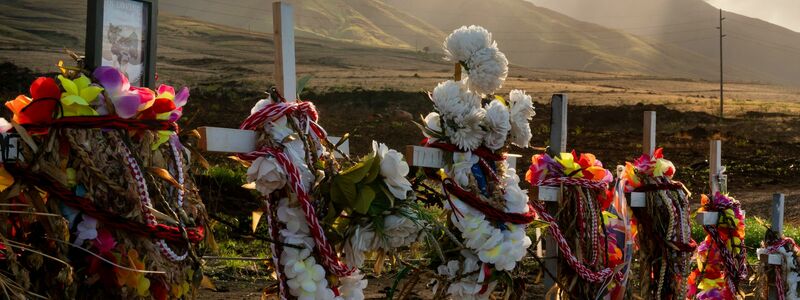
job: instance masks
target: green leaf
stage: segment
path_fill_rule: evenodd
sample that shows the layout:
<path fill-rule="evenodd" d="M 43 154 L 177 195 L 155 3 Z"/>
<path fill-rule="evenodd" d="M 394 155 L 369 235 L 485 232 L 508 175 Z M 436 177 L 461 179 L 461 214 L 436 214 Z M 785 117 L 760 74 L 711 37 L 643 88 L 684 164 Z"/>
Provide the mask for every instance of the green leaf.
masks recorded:
<path fill-rule="evenodd" d="M 381 162 L 380 158 L 376 156 L 375 158 L 374 156 L 374 161 L 372 162 L 371 167 L 364 180 L 363 181 L 364 184 L 368 184 L 373 182 L 378 176 L 380 174 Z"/>
<path fill-rule="evenodd" d="M 370 209 L 370 207 L 376 195 L 374 191 L 371 187 L 367 186 L 362 186 L 359 190 L 357 199 L 353 206 L 354 211 L 362 214 L 366 214 Z"/>
<path fill-rule="evenodd" d="M 547 228 L 550 224 L 547 222 L 540 220 L 534 220 L 530 225 L 529 223 L 528 228 L 531 229 Z"/>
<path fill-rule="evenodd" d="M 346 201 L 346 206 L 349 206 L 356 201 L 358 194 L 356 184 L 344 178 L 335 178 L 334 183 L 339 189 L 344 197 Z"/>
<path fill-rule="evenodd" d="M 391 208 L 390 202 L 386 197 L 380 196 L 376 196 L 374 200 L 372 201 L 371 205 L 367 214 L 371 216 L 375 216 L 382 215 L 383 213 Z"/>
<path fill-rule="evenodd" d="M 410 267 L 403 267 L 397 275 L 391 287 L 387 293 L 386 298 L 386 299 L 391 300 L 399 284 L 399 282 L 405 278 L 411 269 Z"/>
<path fill-rule="evenodd" d="M 297 81 L 297 87 L 296 93 L 297 91 L 297 95 L 300 95 L 304 89 L 305 87 L 312 77 L 312 75 L 308 75 L 304 76 Z"/>
<path fill-rule="evenodd" d="M 395 206 L 394 203 L 395 198 L 394 196 L 389 190 L 386 186 L 385 184 L 381 183 L 379 186 L 381 191 L 382 191 L 389 201 L 390 208 L 394 207 Z M 401 200 L 406 200 L 404 199 L 398 199 Z"/>
<path fill-rule="evenodd" d="M 347 180 L 352 183 L 357 183 L 361 182 L 368 173 L 371 167 L 375 160 L 374 154 L 370 154 L 361 161 L 344 171 L 338 174 L 336 178 L 342 178 Z"/>

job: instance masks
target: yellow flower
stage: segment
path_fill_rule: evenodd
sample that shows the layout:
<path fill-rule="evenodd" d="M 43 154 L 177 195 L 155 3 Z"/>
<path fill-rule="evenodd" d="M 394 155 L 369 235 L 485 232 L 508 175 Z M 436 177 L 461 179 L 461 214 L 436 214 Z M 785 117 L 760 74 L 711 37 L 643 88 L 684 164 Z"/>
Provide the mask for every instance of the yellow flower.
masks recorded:
<path fill-rule="evenodd" d="M 99 94 L 103 91 L 102 87 L 91 85 L 90 79 L 84 75 L 74 80 L 71 80 L 59 74 L 58 78 L 64 90 L 61 96 L 61 101 L 63 112 L 63 116 L 89 116 L 98 115 L 97 111 L 96 111 L 89 106 L 97 99 Z"/>
<path fill-rule="evenodd" d="M 0 165 L 0 191 L 2 191 L 6 189 L 11 185 L 14 183 L 14 179 L 12 175 L 4 168 Z"/>
<path fill-rule="evenodd" d="M 556 161 L 560 163 L 564 167 L 564 171 L 565 175 L 574 177 L 578 178 L 582 178 L 583 176 L 582 172 L 574 172 L 582 168 L 575 160 L 574 157 L 571 153 L 561 153 L 557 158 L 556 156 Z"/>

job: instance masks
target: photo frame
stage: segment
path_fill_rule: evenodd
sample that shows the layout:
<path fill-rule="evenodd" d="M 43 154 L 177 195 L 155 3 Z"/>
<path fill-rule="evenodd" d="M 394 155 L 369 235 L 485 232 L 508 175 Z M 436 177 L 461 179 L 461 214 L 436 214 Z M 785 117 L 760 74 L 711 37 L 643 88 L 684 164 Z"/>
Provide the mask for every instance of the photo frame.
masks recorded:
<path fill-rule="evenodd" d="M 88 0 L 85 67 L 90 70 L 103 66 L 111 66 L 117 68 L 127 76 L 131 86 L 146 87 L 154 88 L 155 82 L 155 73 L 158 0 Z"/>

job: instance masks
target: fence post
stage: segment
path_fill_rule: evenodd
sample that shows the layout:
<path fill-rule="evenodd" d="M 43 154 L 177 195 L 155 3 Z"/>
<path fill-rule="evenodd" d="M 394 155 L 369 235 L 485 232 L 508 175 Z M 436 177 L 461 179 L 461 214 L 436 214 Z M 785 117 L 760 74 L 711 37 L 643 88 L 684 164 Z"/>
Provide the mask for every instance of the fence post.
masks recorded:
<path fill-rule="evenodd" d="M 554 94 L 551 99 L 551 103 L 552 113 L 550 125 L 550 140 L 548 150 L 550 156 L 554 157 L 562 152 L 566 152 L 567 132 L 567 115 L 568 99 L 566 94 Z M 544 280 L 545 291 L 549 291 L 555 284 L 558 279 L 558 267 L 559 253 L 557 244 L 551 234 L 547 233 L 545 239 L 546 255 L 544 264 L 546 269 Z M 544 203 L 549 214 L 556 216 L 558 210 L 559 202 L 548 202 Z M 550 277 L 551 273 L 555 278 Z"/>
<path fill-rule="evenodd" d="M 779 238 L 783 237 L 784 204 L 784 194 L 780 193 L 774 193 L 773 197 L 771 209 L 771 226 L 772 230 L 776 233 Z M 777 290 L 774 284 L 769 285 L 768 298 L 770 300 L 778 300 L 778 295 Z M 770 264 L 770 260 L 768 255 L 767 260 L 767 264 Z M 770 280 L 775 280 L 776 277 L 770 276 Z"/>

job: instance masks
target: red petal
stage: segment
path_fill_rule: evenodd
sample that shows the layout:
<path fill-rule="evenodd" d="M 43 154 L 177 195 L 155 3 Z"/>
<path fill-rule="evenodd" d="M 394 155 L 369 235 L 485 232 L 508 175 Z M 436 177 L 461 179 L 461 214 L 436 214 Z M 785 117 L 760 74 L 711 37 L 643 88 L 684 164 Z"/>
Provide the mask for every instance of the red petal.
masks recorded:
<path fill-rule="evenodd" d="M 653 158 L 654 157 L 655 159 L 662 158 L 663 158 L 663 152 L 662 154 L 663 148 L 657 148 L 654 152 Z"/>
<path fill-rule="evenodd" d="M 39 99 L 52 98 L 57 99 L 61 99 L 61 91 L 57 84 L 52 78 L 44 77 L 39 77 L 31 84 L 30 91 L 31 96 L 33 100 Z"/>
<path fill-rule="evenodd" d="M 21 110 L 21 114 L 33 124 L 48 124 L 52 122 L 53 118 L 53 113 L 60 98 L 56 97 L 57 98 L 37 98 Z"/>
<path fill-rule="evenodd" d="M 164 113 L 172 111 L 176 109 L 176 106 L 173 101 L 167 98 L 160 98 L 156 99 L 153 105 L 150 109 L 154 110 L 156 114 Z"/>

